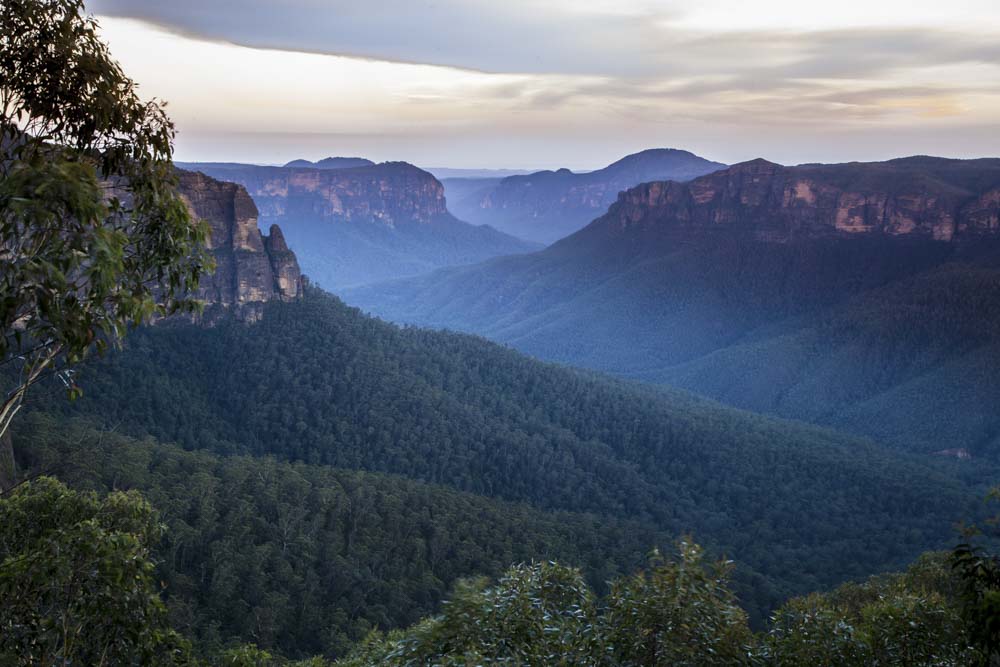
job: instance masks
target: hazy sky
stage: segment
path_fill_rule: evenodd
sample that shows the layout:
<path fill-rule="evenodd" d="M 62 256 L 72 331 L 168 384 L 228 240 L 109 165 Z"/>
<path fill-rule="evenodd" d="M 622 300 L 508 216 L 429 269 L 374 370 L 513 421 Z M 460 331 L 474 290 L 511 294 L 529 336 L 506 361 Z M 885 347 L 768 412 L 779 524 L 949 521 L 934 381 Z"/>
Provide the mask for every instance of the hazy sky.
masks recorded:
<path fill-rule="evenodd" d="M 761 156 L 779 162 L 868 160 L 923 153 L 961 157 L 1000 156 L 1000 0 L 843 0 L 819 3 L 808 0 L 659 0 L 89 0 L 113 53 L 146 97 L 164 98 L 179 129 L 178 160 L 224 160 L 278 163 L 294 158 L 357 155 L 380 161 L 400 158 L 424 166 L 537 168 L 548 167 L 595 168 L 643 147 L 678 147 L 729 163 Z"/>

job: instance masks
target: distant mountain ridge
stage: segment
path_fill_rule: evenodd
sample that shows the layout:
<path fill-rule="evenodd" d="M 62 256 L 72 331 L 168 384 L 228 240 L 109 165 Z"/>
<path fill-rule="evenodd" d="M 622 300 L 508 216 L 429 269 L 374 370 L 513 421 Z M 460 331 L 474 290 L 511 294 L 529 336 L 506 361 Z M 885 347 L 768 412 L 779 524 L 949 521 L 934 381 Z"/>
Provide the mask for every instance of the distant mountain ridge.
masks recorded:
<path fill-rule="evenodd" d="M 405 162 L 389 162 L 376 165 L 336 168 L 243 166 L 205 167 L 205 173 L 244 185 L 260 210 L 261 224 L 280 223 L 291 247 L 296 250 L 306 275 L 326 288 L 335 289 L 424 273 L 443 266 L 473 263 L 498 255 L 522 253 L 538 247 L 484 226 L 472 226 L 453 217 L 446 208 L 443 187 L 431 174 Z"/>
<path fill-rule="evenodd" d="M 395 321 L 469 331 L 509 344 L 538 357 L 686 388 L 746 408 L 843 428 L 923 453 L 965 447 L 976 457 L 1000 458 L 1000 418 L 992 407 L 1000 395 L 1000 161 L 914 157 L 885 162 L 785 167 L 758 159 L 687 182 L 652 182 L 625 191 L 604 215 L 583 230 L 538 253 L 442 271 L 403 284 L 393 283 L 346 292 L 347 301 Z"/>
<path fill-rule="evenodd" d="M 506 177 L 517 175 L 527 175 L 535 172 L 535 170 L 519 169 L 492 169 L 433 167 L 424 167 L 425 170 L 431 173 L 440 180 L 449 179 L 495 179 L 499 180 Z"/>
<path fill-rule="evenodd" d="M 289 168 L 302 168 L 335 169 L 352 168 L 370 166 L 375 166 L 374 162 L 370 160 L 358 157 L 328 157 L 314 162 L 304 159 L 299 159 L 291 161 L 285 164 L 284 167 Z"/>
<path fill-rule="evenodd" d="M 576 231 L 601 214 L 616 200 L 618 192 L 647 181 L 670 180 L 685 181 L 724 168 L 724 164 L 710 161 L 683 150 L 671 149 L 650 149 L 623 158 L 602 169 L 584 173 L 575 173 L 567 169 L 543 171 L 521 176 L 510 176 L 477 191 L 470 191 L 470 183 L 456 183 L 449 197 L 449 208 L 460 218 L 482 224 L 490 224 L 515 236 L 545 243 L 551 243 Z"/>

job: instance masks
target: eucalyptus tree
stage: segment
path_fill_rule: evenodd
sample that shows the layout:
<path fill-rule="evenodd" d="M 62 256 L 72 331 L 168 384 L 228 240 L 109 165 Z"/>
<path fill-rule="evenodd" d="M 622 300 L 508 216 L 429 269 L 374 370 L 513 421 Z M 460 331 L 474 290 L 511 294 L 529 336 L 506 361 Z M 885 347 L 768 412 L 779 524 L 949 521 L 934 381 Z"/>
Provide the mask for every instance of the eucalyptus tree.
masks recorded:
<path fill-rule="evenodd" d="M 0 328 L 0 355 L 5 393 L 0 409 L 0 437 L 22 405 L 27 389 L 47 375 L 59 375 L 71 394 L 77 391 L 68 370 L 92 350 L 101 351 L 119 341 L 128 328 L 157 314 L 164 315 L 198 307 L 192 296 L 211 261 L 204 248 L 208 227 L 193 220 L 176 190 L 172 154 L 175 130 L 161 101 L 140 101 L 135 82 L 127 77 L 99 37 L 97 21 L 86 15 L 81 0 L 4 0 L 0 5 Z"/>

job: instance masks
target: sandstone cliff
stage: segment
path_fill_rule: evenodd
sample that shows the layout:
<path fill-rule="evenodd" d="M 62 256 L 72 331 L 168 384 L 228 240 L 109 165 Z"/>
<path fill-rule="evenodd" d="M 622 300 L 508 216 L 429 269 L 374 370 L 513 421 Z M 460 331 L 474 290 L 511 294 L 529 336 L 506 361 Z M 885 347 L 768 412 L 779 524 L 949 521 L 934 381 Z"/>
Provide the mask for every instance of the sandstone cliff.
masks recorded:
<path fill-rule="evenodd" d="M 226 178 L 244 186 L 257 205 L 261 216 L 267 219 L 289 216 L 303 218 L 328 220 L 333 223 L 375 223 L 391 227 L 407 224 L 427 224 L 447 214 L 443 187 L 431 174 L 405 162 L 389 162 L 367 167 L 334 169 L 246 166 L 241 169 L 229 169 L 223 174 Z"/>
<path fill-rule="evenodd" d="M 760 159 L 742 163 L 687 183 L 657 182 L 643 184 L 620 194 L 616 203 L 593 227 L 608 232 L 664 231 L 703 228 L 746 233 L 762 241 L 786 242 L 801 238 L 878 235 L 945 241 L 1000 233 L 1000 159 L 958 160 L 917 157 L 878 163 L 859 163 L 786 167 Z"/>
<path fill-rule="evenodd" d="M 276 299 L 288 301 L 300 298 L 303 290 L 301 273 L 295 256 L 286 245 L 280 229 L 275 225 L 271 227 L 270 236 L 265 237 L 257 227 L 258 210 L 242 185 L 217 180 L 198 172 L 179 171 L 179 191 L 194 217 L 208 221 L 211 231 L 208 245 L 216 261 L 215 273 L 202 278 L 199 296 L 210 305 L 232 310 L 244 319 L 254 320 L 259 317 L 263 303 Z"/>

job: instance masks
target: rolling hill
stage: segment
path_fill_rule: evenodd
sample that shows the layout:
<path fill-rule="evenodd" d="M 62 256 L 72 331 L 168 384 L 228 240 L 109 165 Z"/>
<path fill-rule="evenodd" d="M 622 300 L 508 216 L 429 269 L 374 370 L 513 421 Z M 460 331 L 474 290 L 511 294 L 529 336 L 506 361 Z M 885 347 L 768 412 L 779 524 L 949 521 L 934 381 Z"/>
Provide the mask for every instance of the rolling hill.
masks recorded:
<path fill-rule="evenodd" d="M 434 610 L 459 578 L 497 574 L 513 562 L 547 559 L 570 560 L 583 568 L 593 585 L 603 588 L 609 578 L 642 564 L 652 544 L 669 545 L 674 538 L 640 523 L 575 512 L 550 512 L 394 476 L 299 463 L 279 462 L 267 457 L 223 456 L 115 433 L 90 420 L 67 420 L 36 413 L 16 430 L 25 469 L 54 473 L 77 488 L 105 492 L 115 489 L 138 489 L 160 512 L 167 529 L 157 549 L 158 576 L 164 587 L 173 626 L 196 640 L 202 652 L 211 652 L 239 638 L 291 656 L 340 655 L 374 629 L 406 626 Z"/>

